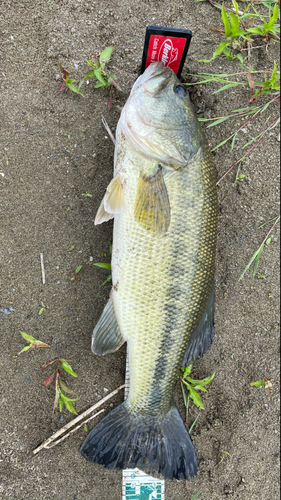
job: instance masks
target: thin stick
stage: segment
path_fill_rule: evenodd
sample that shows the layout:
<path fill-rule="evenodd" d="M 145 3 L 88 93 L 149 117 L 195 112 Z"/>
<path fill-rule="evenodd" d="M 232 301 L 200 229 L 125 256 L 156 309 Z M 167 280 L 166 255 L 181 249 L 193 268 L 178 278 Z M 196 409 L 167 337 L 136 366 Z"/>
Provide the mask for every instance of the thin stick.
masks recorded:
<path fill-rule="evenodd" d="M 45 272 L 44 268 L 43 253 L 40 253 L 41 270 L 42 272 L 42 283 L 45 284 Z"/>
<path fill-rule="evenodd" d="M 99 407 L 114 396 L 122 389 L 126 386 L 123 384 L 118 388 L 104 398 L 77 417 L 60 429 L 43 443 L 37 448 L 32 453 L 36 454 L 43 449 L 48 447 L 50 443 L 57 439 L 60 435 L 64 434 L 67 430 L 75 425 L 82 420 L 96 409 Z"/>
<path fill-rule="evenodd" d="M 79 425 L 77 426 L 69 432 L 49 446 L 46 447 L 46 449 L 50 449 L 57 445 L 58 444 L 63 441 L 67 438 L 72 434 L 74 433 L 80 428 L 88 422 L 99 415 L 105 411 L 105 409 L 102 409 L 97 413 L 93 415 Z"/>
<path fill-rule="evenodd" d="M 102 116 L 102 122 L 106 130 L 114 144 L 115 146 L 116 142 L 116 141 L 112 132 L 103 115 Z"/>

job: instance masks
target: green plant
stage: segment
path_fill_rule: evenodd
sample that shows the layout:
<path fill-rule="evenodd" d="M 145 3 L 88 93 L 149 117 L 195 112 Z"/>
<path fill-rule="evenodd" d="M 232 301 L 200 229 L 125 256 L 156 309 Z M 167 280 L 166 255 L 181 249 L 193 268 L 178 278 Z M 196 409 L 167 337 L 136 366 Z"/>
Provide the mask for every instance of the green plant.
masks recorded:
<path fill-rule="evenodd" d="M 111 270 L 111 263 L 98 262 L 96 263 L 89 262 L 87 263 L 103 269 Z M 110 281 L 111 281 L 112 277 L 112 274 L 110 274 L 107 278 L 102 284 L 101 286 L 103 286 Z M 112 246 L 111 245 L 109 249 L 110 255 L 112 252 Z M 104 254 L 101 254 L 101 256 L 104 256 Z"/>
<path fill-rule="evenodd" d="M 110 87 L 110 96 L 108 102 L 108 109 L 111 109 L 112 105 L 113 95 L 113 87 L 114 87 L 121 91 L 122 90 L 118 84 L 116 79 L 116 75 L 110 72 L 108 73 L 105 68 L 106 64 L 110 61 L 111 56 L 114 49 L 112 46 L 108 46 L 99 55 L 92 58 L 92 61 L 86 58 L 86 62 L 90 65 L 92 69 L 86 74 L 77 87 L 74 84 L 75 80 L 69 78 L 69 74 L 60 64 L 60 69 L 63 75 L 63 84 L 59 88 L 60 92 L 68 88 L 74 92 L 84 97 L 85 97 L 81 90 L 80 90 L 83 83 L 89 79 L 96 79 L 97 81 L 94 88 L 106 87 Z"/>
<path fill-rule="evenodd" d="M 86 61 L 93 69 L 84 76 L 85 81 L 90 78 L 97 79 L 98 81 L 95 86 L 95 88 L 105 87 L 109 87 L 113 85 L 115 87 L 120 90 L 121 90 L 116 80 L 115 74 L 111 73 L 107 73 L 105 69 L 105 65 L 109 62 L 114 48 L 111 46 L 104 49 L 97 57 L 93 57 L 93 62 L 87 59 Z"/>
<path fill-rule="evenodd" d="M 203 403 L 197 391 L 207 392 L 205 386 L 211 383 L 215 376 L 215 371 L 211 376 L 201 380 L 195 380 L 190 377 L 193 365 L 192 364 L 185 368 L 181 367 L 179 376 L 180 378 L 183 397 L 186 408 L 188 408 L 190 398 L 192 399 L 195 405 L 201 409 L 205 409 Z"/>
<path fill-rule="evenodd" d="M 29 350 L 41 347 L 50 347 L 49 345 L 36 339 L 32 336 L 24 332 L 20 331 L 21 334 L 23 338 L 27 341 L 29 345 L 25 346 L 18 354 L 20 354 Z"/>
<path fill-rule="evenodd" d="M 63 83 L 59 88 L 60 91 L 62 91 L 68 88 L 74 92 L 82 96 L 83 97 L 85 97 L 83 93 L 82 93 L 80 89 L 84 81 L 85 80 L 81 80 L 77 88 L 73 83 L 77 80 L 73 79 L 70 79 L 69 77 L 69 73 L 63 68 L 61 64 L 60 65 L 60 69 L 63 75 Z"/>
<path fill-rule="evenodd" d="M 69 374 L 75 377 L 78 377 L 67 360 L 61 358 L 57 358 L 53 360 L 46 363 L 42 368 L 43 371 L 49 366 L 56 362 L 57 367 L 51 375 L 46 379 L 42 382 L 45 387 L 49 387 L 51 383 L 55 380 L 55 398 L 53 408 L 52 416 L 54 416 L 55 410 L 59 407 L 60 413 L 64 405 L 68 411 L 74 414 L 77 414 L 72 402 L 78 401 L 81 397 L 70 398 L 65 394 L 69 394 L 73 396 L 78 396 L 72 389 L 68 387 L 64 380 L 62 378 L 60 371 L 62 369 Z"/>
<path fill-rule="evenodd" d="M 78 281 L 77 276 L 78 272 L 79 273 L 83 266 L 81 265 L 80 265 L 75 269 L 74 273 L 73 271 L 74 276 L 70 278 L 70 279 L 74 281 L 75 279 L 76 283 Z"/>
<path fill-rule="evenodd" d="M 198 497 L 200 493 L 200 491 L 198 491 L 194 496 L 192 499 L 192 500 L 196 500 Z"/>
<path fill-rule="evenodd" d="M 264 387 L 269 390 L 269 393 L 272 394 L 273 390 L 272 391 L 273 383 L 274 381 L 279 387 L 280 383 L 278 380 L 270 379 L 272 380 L 269 380 L 265 378 L 254 382 L 250 383 L 250 386 L 253 387 Z"/>
<path fill-rule="evenodd" d="M 260 258 L 264 249 L 265 244 L 267 247 L 271 242 L 270 234 L 280 219 L 280 216 L 278 216 L 275 221 L 273 225 L 267 234 L 259 248 L 257 250 L 253 255 L 249 262 L 245 268 L 238 281 L 240 281 L 243 277 L 252 264 L 255 261 L 253 275 L 253 279 L 255 278 Z"/>
<path fill-rule="evenodd" d="M 42 300 L 41 302 L 41 306 L 42 306 L 40 309 L 38 314 L 41 315 L 45 309 L 49 309 L 49 307 L 43 304 Z"/>
<path fill-rule="evenodd" d="M 212 58 L 200 60 L 200 62 L 211 62 L 217 57 L 222 54 L 229 59 L 238 59 L 243 66 L 246 62 L 241 53 L 234 54 L 234 51 L 242 51 L 245 44 L 253 42 L 253 36 L 261 36 L 263 41 L 268 42 L 271 36 L 272 37 L 279 40 L 280 25 L 277 25 L 277 21 L 279 16 L 279 9 L 278 4 L 276 1 L 274 8 L 269 10 L 269 18 L 268 22 L 257 10 L 251 1 L 243 12 L 240 12 L 238 4 L 236 0 L 232 0 L 232 2 L 234 9 L 229 10 L 225 9 L 224 4 L 221 5 L 212 3 L 221 10 L 221 15 L 224 26 L 224 31 L 220 30 L 212 30 L 225 35 L 226 41 L 221 42 L 214 52 Z M 254 19 L 259 19 L 263 24 L 261 25 L 253 26 Z M 250 13 L 251 8 L 254 12 Z"/>

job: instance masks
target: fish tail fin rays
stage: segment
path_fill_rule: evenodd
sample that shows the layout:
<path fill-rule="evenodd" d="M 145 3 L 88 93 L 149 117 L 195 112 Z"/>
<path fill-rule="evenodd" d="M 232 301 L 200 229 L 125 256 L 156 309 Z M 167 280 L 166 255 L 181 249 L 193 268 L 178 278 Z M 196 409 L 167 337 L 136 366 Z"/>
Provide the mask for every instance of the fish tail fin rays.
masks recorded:
<path fill-rule="evenodd" d="M 105 306 L 100 318 L 93 332 L 92 343 L 92 353 L 99 355 L 104 355 L 115 352 L 117 350 L 118 350 L 125 341 L 122 336 L 115 314 L 113 302 L 111 298 L 110 298 Z"/>
<path fill-rule="evenodd" d="M 176 406 L 171 408 L 167 414 L 149 416 L 137 414 L 132 411 L 129 404 L 125 402 L 109 413 L 89 434 L 83 444 L 80 452 L 86 459 L 104 466 L 109 469 L 122 469 L 138 467 L 148 473 L 157 473 L 168 479 L 189 479 L 197 474 L 197 462 L 195 450 L 188 432 Z"/>
<path fill-rule="evenodd" d="M 205 312 L 201 321 L 192 335 L 188 343 L 184 357 L 182 365 L 187 366 L 198 358 L 202 357 L 206 351 L 210 348 L 215 335 L 214 322 L 215 294 L 215 290 L 213 286 L 208 302 Z"/>
<path fill-rule="evenodd" d="M 107 188 L 105 195 L 98 210 L 95 220 L 95 225 L 97 225 L 114 218 L 115 215 L 121 213 L 123 210 L 125 205 L 124 202 L 124 197 L 123 188 L 120 177 L 117 174 L 111 181 Z"/>

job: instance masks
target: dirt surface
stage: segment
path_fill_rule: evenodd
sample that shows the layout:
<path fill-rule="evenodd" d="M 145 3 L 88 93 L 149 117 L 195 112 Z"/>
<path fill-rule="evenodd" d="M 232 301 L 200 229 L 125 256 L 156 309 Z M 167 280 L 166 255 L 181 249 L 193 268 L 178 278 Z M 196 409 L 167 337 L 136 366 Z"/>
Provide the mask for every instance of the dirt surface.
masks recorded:
<path fill-rule="evenodd" d="M 211 64 L 197 63 L 198 58 L 209 57 L 222 39 L 210 27 L 222 28 L 219 12 L 209 4 L 186 1 L 119 0 L 98 2 L 93 0 L 2 0 L 0 7 L 0 149 L 1 155 L 0 172 L 0 333 L 1 347 L 0 492 L 2 500 L 117 500 L 121 498 L 121 473 L 109 471 L 85 461 L 78 452 L 86 434 L 83 428 L 61 445 L 33 457 L 32 450 L 73 417 L 66 411 L 51 418 L 54 388 L 44 388 L 41 381 L 53 372 L 42 373 L 40 367 L 47 361 L 56 357 L 71 359 L 78 378 L 66 377 L 81 398 L 75 405 L 79 413 L 124 382 L 126 348 L 104 358 L 94 357 L 90 351 L 91 334 L 109 295 L 110 284 L 101 287 L 109 272 L 87 265 L 88 260 L 110 262 L 109 248 L 112 240 L 112 222 L 94 228 L 94 217 L 106 187 L 112 177 L 113 146 L 101 123 L 101 114 L 105 116 L 110 126 L 115 127 L 131 87 L 139 72 L 146 25 L 151 24 L 192 29 L 193 38 L 183 74 L 183 81 L 192 81 L 188 74 L 206 71 L 233 73 L 240 70 L 238 63 L 219 58 Z M 273 381 L 273 394 L 264 388 L 250 388 L 250 382 L 263 378 L 279 380 L 278 342 L 279 334 L 278 296 L 279 282 L 278 228 L 274 230 L 271 244 L 262 254 L 258 273 L 266 277 L 252 281 L 251 272 L 238 284 L 238 278 L 270 227 L 257 228 L 278 214 L 279 192 L 278 172 L 279 130 L 275 127 L 242 165 L 244 180 L 234 183 L 236 171 L 227 176 L 219 187 L 219 222 L 217 264 L 216 337 L 211 349 L 194 367 L 194 378 L 202 378 L 216 371 L 216 376 L 207 394 L 203 395 L 205 410 L 201 412 L 192 434 L 199 461 L 199 475 L 188 483 L 189 499 L 199 490 L 201 500 L 228 498 L 247 500 L 277 500 L 279 496 L 278 474 L 279 454 L 279 387 Z M 115 91 L 112 110 L 107 110 L 108 90 L 85 85 L 86 99 L 72 93 L 58 91 L 62 80 L 58 65 L 59 61 L 79 81 L 88 70 L 85 60 L 109 45 L 116 46 L 109 68 L 117 74 L 123 93 Z M 201 117 L 221 116 L 246 105 L 251 92 L 247 86 L 213 95 L 216 85 L 191 86 L 191 98 Z M 277 114 L 277 107 L 268 110 L 240 133 L 235 148 L 231 152 L 229 143 L 214 153 L 218 178 L 244 153 L 241 146 L 264 130 L 267 118 L 272 121 Z M 253 50 L 251 62 L 257 69 L 272 68 L 274 59 L 278 59 L 278 46 Z M 237 119 L 207 130 L 210 145 L 214 146 L 231 134 Z M 38 349 L 13 358 L 25 345 L 20 330 L 50 344 L 50 349 Z M 185 482 L 166 481 L 166 500 L 187 499 Z M 42 285 L 39 252 L 44 254 L 46 284 Z M 115 407 L 123 398 L 122 390 L 105 408 Z M 199 411 L 195 406 L 189 412 L 188 426 L 193 422 Z M 76 282 L 72 274 L 79 264 L 83 266 Z M 184 409 L 179 387 L 176 396 L 183 415 Z M 49 307 L 39 315 L 41 301 Z M 92 198 L 81 195 L 88 192 Z"/>

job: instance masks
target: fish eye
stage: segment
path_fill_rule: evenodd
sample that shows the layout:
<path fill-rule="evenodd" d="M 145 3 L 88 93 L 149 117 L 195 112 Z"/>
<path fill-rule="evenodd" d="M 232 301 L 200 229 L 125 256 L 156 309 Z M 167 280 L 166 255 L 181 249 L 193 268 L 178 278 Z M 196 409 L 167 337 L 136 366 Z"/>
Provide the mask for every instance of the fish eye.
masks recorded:
<path fill-rule="evenodd" d="M 176 85 L 174 89 L 174 92 L 178 95 L 183 97 L 186 96 L 186 92 L 185 88 L 181 85 Z"/>

